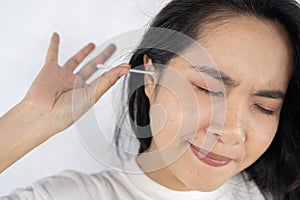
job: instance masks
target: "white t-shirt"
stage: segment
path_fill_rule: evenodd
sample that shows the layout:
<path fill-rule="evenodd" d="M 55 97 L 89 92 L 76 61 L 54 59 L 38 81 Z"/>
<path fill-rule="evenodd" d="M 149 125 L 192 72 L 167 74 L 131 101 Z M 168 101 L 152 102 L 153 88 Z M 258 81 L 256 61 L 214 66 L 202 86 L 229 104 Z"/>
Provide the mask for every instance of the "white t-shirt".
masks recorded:
<path fill-rule="evenodd" d="M 186 191 L 178 191 L 172 190 L 161 185 L 154 181 L 145 174 L 142 171 L 134 159 L 124 164 L 124 171 L 112 170 L 104 170 L 99 173 L 89 175 L 71 170 L 65 171 L 55 176 L 44 178 L 32 184 L 25 189 L 17 189 L 11 193 L 8 196 L 0 197 L 0 200 L 31 200 L 35 199 L 80 200 L 92 200 L 90 199 L 105 200 L 203 200 L 229 200 L 234 199 L 241 200 L 257 200 L 264 199 L 258 188 L 254 182 L 248 182 L 246 183 L 240 174 L 235 176 L 218 189 L 212 192 Z M 124 172 L 130 169 L 135 168 L 139 173 Z"/>

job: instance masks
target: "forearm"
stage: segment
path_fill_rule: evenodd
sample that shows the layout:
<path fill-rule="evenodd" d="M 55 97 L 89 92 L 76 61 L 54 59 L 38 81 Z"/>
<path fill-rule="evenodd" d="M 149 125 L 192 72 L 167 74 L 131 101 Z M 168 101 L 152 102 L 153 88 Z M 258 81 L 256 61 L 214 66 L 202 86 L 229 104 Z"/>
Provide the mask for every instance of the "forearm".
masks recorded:
<path fill-rule="evenodd" d="M 47 123 L 45 119 L 46 117 L 33 111 L 29 105 L 23 105 L 19 104 L 14 107 L 8 112 L 0 118 L 0 172 L 2 172 L 8 167 L 27 153 L 48 139 L 53 134 L 47 130 Z"/>

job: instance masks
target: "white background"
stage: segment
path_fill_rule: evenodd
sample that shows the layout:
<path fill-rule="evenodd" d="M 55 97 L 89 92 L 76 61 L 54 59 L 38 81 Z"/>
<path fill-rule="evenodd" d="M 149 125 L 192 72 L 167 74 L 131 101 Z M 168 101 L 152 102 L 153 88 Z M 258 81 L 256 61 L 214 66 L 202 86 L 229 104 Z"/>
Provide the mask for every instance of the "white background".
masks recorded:
<path fill-rule="evenodd" d="M 65 61 L 87 43 L 92 41 L 96 44 L 100 44 L 114 36 L 124 32 L 145 27 L 151 19 L 169 0 L 41 0 L 0 0 L 0 25 L 1 29 L 0 36 L 0 117 L 22 99 L 34 78 L 37 74 L 43 65 L 50 37 L 54 31 L 58 32 L 61 37 L 60 54 L 60 64 L 64 63 Z M 24 187 L 30 183 L 43 177 L 53 175 L 65 169 L 73 169 L 89 173 L 99 171 L 104 168 L 100 163 L 95 160 L 83 147 L 76 133 L 74 126 L 73 126 L 52 138 L 32 151 L 6 170 L 0 176 L 0 197 L 18 187 Z"/>
<path fill-rule="evenodd" d="M 60 54 L 60 64 L 62 64 L 71 56 L 87 43 L 92 42 L 99 44 L 118 34 L 135 29 L 146 27 L 150 19 L 166 4 L 167 0 L 71 0 L 1 0 L 0 3 L 0 59 L 0 117 L 23 98 L 32 81 L 43 65 L 50 37 L 54 31 L 59 33 L 61 37 Z M 93 159 L 91 155 L 85 150 L 80 142 L 75 130 L 74 125 L 66 130 L 52 138 L 32 151 L 6 170 L 0 176 L 0 197 L 6 194 L 18 187 L 24 187 L 33 182 L 43 177 L 52 175 L 66 169 L 73 169 L 89 173 L 99 171 L 104 168 L 100 163 Z"/>

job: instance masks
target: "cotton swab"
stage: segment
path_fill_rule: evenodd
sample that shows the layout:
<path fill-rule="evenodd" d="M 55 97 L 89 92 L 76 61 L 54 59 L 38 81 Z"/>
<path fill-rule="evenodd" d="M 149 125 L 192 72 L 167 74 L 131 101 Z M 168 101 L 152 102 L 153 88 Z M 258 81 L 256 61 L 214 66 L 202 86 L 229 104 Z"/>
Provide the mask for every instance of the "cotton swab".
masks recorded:
<path fill-rule="evenodd" d="M 152 75 L 150 76 L 155 76 L 155 72 L 151 72 L 142 70 L 130 69 L 129 72 L 143 74 Z M 97 64 L 97 68 L 100 69 L 104 69 L 108 70 L 112 68 L 111 67 L 106 65 L 101 64 Z"/>

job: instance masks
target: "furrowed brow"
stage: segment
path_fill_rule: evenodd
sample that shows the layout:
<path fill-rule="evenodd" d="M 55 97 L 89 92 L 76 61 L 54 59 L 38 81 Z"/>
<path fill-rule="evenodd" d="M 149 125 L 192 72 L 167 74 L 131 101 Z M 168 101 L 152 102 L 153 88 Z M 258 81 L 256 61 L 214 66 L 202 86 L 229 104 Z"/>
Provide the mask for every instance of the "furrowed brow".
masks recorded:
<path fill-rule="evenodd" d="M 285 93 L 279 90 L 261 90 L 259 91 L 253 95 L 257 96 L 269 98 L 276 99 L 284 99 L 285 95 Z"/>
<path fill-rule="evenodd" d="M 224 73 L 225 72 L 219 71 L 213 67 L 207 66 L 196 65 L 191 67 L 193 68 L 199 72 L 206 74 L 219 81 L 221 81 L 225 84 L 229 86 L 234 86 L 234 87 L 238 85 L 238 83 L 229 76 Z"/>
<path fill-rule="evenodd" d="M 209 66 L 196 65 L 191 67 L 193 68 L 199 72 L 206 74 L 219 81 L 221 81 L 225 84 L 234 87 L 238 85 L 237 81 L 233 80 L 230 76 L 226 75 L 225 73 L 214 68 Z M 284 99 L 286 93 L 280 90 L 260 90 L 253 95 L 267 98 L 278 99 Z"/>

